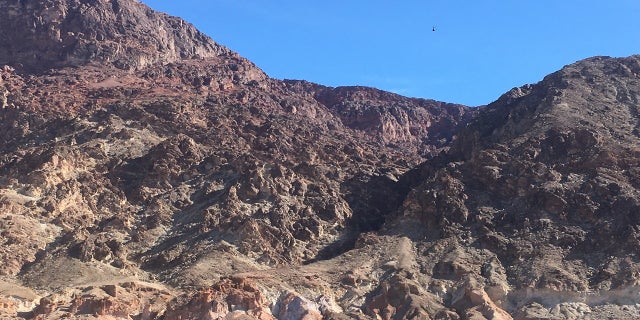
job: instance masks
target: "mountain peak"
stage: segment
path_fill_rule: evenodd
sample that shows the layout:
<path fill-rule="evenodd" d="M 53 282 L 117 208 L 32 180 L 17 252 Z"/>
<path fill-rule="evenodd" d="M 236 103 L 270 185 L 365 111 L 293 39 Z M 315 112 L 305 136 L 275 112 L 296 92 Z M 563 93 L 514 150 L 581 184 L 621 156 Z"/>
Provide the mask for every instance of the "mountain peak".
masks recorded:
<path fill-rule="evenodd" d="M 39 71 L 53 68 L 82 65 L 94 62 L 110 64 L 121 69 L 138 69 L 154 63 L 168 63 L 183 59 L 212 57 L 229 53 L 228 49 L 215 43 L 212 39 L 200 32 L 192 25 L 179 18 L 156 12 L 147 6 L 135 0 L 50 0 L 40 1 L 0 0 L 0 29 L 12 31 L 0 33 L 0 64 L 10 65 L 28 71 Z"/>

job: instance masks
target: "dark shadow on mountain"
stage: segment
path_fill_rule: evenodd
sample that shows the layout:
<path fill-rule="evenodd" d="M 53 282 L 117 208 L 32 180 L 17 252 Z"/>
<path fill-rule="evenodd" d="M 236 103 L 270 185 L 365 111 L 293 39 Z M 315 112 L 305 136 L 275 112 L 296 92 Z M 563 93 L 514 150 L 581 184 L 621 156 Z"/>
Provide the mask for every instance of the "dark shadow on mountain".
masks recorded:
<path fill-rule="evenodd" d="M 357 240 L 362 233 L 379 231 L 385 222 L 387 217 L 401 206 L 403 200 L 406 194 L 406 188 L 402 188 L 395 177 L 390 174 L 381 173 L 374 176 L 362 174 L 347 180 L 341 185 L 341 190 L 344 198 L 349 205 L 353 213 L 346 223 L 346 229 L 341 239 L 324 248 L 313 258 L 304 262 L 306 264 L 333 258 L 354 248 Z"/>

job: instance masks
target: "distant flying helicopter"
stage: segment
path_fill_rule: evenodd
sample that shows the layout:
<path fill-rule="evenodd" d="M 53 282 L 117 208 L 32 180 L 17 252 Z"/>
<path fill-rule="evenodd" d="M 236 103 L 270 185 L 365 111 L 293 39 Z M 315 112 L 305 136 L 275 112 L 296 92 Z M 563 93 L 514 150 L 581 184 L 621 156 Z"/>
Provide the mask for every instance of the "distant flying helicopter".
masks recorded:
<path fill-rule="evenodd" d="M 433 33 L 434 32 L 436 31 L 436 27 L 434 25 L 432 28 Z"/>

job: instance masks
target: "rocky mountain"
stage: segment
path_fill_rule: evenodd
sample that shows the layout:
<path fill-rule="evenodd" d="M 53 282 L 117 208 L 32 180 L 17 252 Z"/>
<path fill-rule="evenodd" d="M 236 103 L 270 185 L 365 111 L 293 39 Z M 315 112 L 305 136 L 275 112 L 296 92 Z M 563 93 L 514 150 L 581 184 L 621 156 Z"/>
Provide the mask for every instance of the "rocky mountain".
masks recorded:
<path fill-rule="evenodd" d="M 303 81 L 272 79 L 252 63 L 210 39 L 182 20 L 159 13 L 134 0 L 0 0 L 0 151 L 0 311 L 0 318 L 57 319 L 61 318 L 192 319 L 640 319 L 638 245 L 638 124 L 640 57 L 618 58 L 596 57 L 572 64 L 534 84 L 511 90 L 495 102 L 479 109 L 429 100 L 409 98 L 367 87 L 328 87 Z"/>
<path fill-rule="evenodd" d="M 221 316 L 238 313 L 283 318 L 270 305 L 293 309 L 308 298 L 296 291 L 297 279 L 269 285 L 234 276 L 239 273 L 314 266 L 321 261 L 341 255 L 356 245 L 359 235 L 380 229 L 387 216 L 400 205 L 405 188 L 397 188 L 399 176 L 433 152 L 445 149 L 458 128 L 470 120 L 475 111 L 466 107 L 398 96 L 358 87 L 351 91 L 369 92 L 354 99 L 353 116 L 367 114 L 357 129 L 327 101 L 350 102 L 337 94 L 340 89 L 323 87 L 323 98 L 292 83 L 271 79 L 252 63 L 211 40 L 180 19 L 155 12 L 137 1 L 0 1 L 2 34 L 0 84 L 0 256 L 0 313 L 3 317 L 46 318 L 103 316 L 171 319 L 190 311 L 194 319 L 216 311 Z M 440 144 L 426 144 L 431 135 L 439 137 Z M 214 299 L 218 307 L 209 310 L 209 302 L 197 299 Z M 403 136 L 388 133 L 402 130 Z M 193 292 L 207 292 L 206 298 Z"/>
<path fill-rule="evenodd" d="M 444 305 L 455 308 L 462 317 L 533 319 L 638 319 L 638 228 L 638 155 L 640 139 L 638 128 L 640 56 L 619 59 L 597 57 L 578 62 L 546 77 L 540 83 L 513 89 L 481 111 L 479 116 L 461 132 L 448 152 L 423 164 L 410 178 L 418 183 L 405 199 L 393 232 L 402 233 L 402 224 L 421 225 L 420 235 L 424 237 L 416 246 L 420 268 L 425 271 L 429 290 L 439 296 Z"/>

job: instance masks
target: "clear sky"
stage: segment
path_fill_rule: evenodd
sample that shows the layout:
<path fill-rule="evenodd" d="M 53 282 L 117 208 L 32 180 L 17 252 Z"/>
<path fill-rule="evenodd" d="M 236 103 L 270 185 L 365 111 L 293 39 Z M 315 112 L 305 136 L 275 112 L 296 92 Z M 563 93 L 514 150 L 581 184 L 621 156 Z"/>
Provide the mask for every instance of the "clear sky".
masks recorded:
<path fill-rule="evenodd" d="M 330 86 L 353 85 L 370 86 L 412 97 L 420 97 L 475 106 L 489 103 L 511 88 L 538 81 L 567 64 L 595 55 L 624 56 L 640 53 L 640 0 L 409 0 L 403 1 L 353 0 L 141 0 L 155 9 L 184 18 L 215 40 L 254 62 L 272 77 L 282 79 L 302 79 Z"/>

